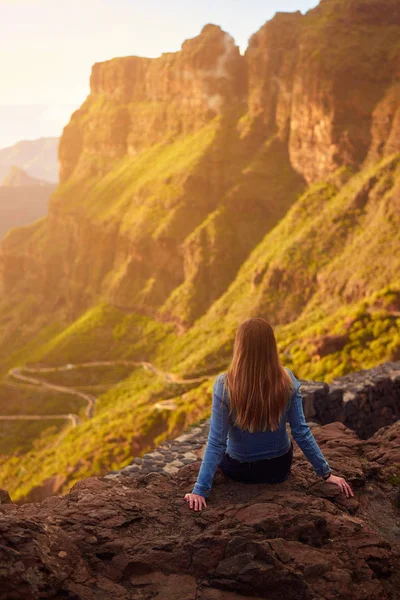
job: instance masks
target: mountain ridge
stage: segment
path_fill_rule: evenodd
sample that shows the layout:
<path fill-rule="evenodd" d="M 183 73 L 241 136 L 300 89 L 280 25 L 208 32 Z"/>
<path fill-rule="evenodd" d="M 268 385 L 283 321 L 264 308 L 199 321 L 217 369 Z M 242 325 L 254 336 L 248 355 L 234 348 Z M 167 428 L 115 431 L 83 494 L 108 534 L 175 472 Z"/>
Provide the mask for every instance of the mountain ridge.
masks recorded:
<path fill-rule="evenodd" d="M 42 137 L 34 140 L 22 140 L 11 146 L 0 149 L 0 181 L 4 178 L 13 164 L 26 171 L 32 176 L 53 183 L 58 182 L 58 164 L 57 149 L 59 137 Z"/>
<path fill-rule="evenodd" d="M 12 165 L 7 176 L 2 180 L 1 186 L 6 187 L 21 187 L 42 186 L 46 186 L 53 185 L 48 182 L 31 176 L 21 168 L 15 165 Z"/>

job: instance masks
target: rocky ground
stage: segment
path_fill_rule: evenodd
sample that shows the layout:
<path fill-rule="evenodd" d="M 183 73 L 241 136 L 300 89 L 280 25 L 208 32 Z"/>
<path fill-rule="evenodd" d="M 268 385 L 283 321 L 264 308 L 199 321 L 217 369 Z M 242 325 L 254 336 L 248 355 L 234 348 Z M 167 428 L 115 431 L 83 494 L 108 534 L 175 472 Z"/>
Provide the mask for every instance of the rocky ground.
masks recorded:
<path fill-rule="evenodd" d="M 85 479 L 76 484 L 67 495 L 49 497 L 40 503 L 12 504 L 6 491 L 0 493 L 0 600 L 50 599 L 89 600 L 123 599 L 230 600 L 266 598 L 270 600 L 323 600 L 338 599 L 367 600 L 398 600 L 400 587 L 400 547 L 399 478 L 400 422 L 380 429 L 369 440 L 361 440 L 341 422 L 313 427 L 313 432 L 333 470 L 347 479 L 356 495 L 347 499 L 337 487 L 318 479 L 296 444 L 291 477 L 282 484 L 241 484 L 230 480 L 218 469 L 207 508 L 195 513 L 183 499 L 196 481 L 200 460 L 182 466 L 174 473 L 127 473 L 121 476 Z"/>

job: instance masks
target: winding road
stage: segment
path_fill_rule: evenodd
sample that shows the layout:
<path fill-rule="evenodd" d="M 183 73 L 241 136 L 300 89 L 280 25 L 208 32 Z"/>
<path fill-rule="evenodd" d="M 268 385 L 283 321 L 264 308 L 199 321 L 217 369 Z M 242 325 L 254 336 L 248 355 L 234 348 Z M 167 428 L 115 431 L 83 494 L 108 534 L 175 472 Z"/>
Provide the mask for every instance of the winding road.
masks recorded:
<path fill-rule="evenodd" d="M 92 418 L 94 414 L 94 410 L 96 401 L 96 397 L 75 388 L 54 384 L 32 376 L 37 374 L 67 371 L 72 369 L 122 365 L 127 366 L 139 366 L 154 373 L 169 382 L 181 384 L 192 383 L 200 383 L 208 380 L 209 376 L 205 376 L 188 379 L 183 379 L 175 374 L 162 371 L 155 367 L 152 363 L 145 361 L 136 361 L 120 360 L 118 361 L 98 361 L 75 364 L 70 363 L 66 365 L 54 367 L 40 367 L 36 368 L 24 367 L 12 368 L 8 373 L 8 377 L 21 383 L 4 382 L 5 385 L 9 385 L 13 387 L 22 387 L 31 389 L 39 387 L 52 391 L 78 396 L 87 402 L 85 413 L 86 418 Z M 67 414 L 43 415 L 0 415 L 0 420 L 14 420 L 25 419 L 36 420 L 57 419 L 57 418 L 70 420 L 74 428 L 82 422 L 78 415 L 71 413 Z M 154 408 L 172 410 L 177 407 L 171 400 L 166 400 L 155 403 Z"/>

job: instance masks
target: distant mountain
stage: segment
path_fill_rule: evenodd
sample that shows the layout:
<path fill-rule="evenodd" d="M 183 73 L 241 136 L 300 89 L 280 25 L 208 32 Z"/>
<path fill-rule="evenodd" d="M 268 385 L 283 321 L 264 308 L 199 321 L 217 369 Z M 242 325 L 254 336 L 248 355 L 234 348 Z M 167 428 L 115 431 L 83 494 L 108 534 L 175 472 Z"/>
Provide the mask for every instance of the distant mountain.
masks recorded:
<path fill-rule="evenodd" d="M 57 154 L 58 148 L 59 138 L 55 137 L 53 138 L 40 138 L 36 140 L 24 140 L 14 145 L 0 150 L 0 181 L 2 181 L 9 171 L 12 166 L 16 166 L 22 169 L 29 175 L 51 183 L 58 183 L 58 158 Z"/>
<path fill-rule="evenodd" d="M 13 166 L 8 174 L 4 179 L 2 185 L 0 185 L 0 241 L 9 229 L 30 224 L 47 214 L 48 210 L 48 202 L 51 194 L 54 190 L 56 185 L 32 177 L 20 168 Z"/>
<path fill-rule="evenodd" d="M 4 179 L 1 185 L 5 187 L 24 187 L 51 186 L 53 187 L 51 183 L 36 178 L 29 175 L 22 169 L 14 165 L 11 168 L 8 174 Z"/>

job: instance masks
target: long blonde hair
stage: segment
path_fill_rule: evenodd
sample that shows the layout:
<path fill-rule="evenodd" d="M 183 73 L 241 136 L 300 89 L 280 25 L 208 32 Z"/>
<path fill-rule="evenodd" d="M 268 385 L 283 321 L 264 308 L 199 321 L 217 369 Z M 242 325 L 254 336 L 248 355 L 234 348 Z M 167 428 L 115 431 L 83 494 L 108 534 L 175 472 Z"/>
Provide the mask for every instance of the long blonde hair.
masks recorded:
<path fill-rule="evenodd" d="M 280 362 L 275 336 L 271 325 L 264 318 L 249 318 L 238 327 L 235 337 L 232 360 L 223 385 L 228 388 L 230 404 L 230 413 L 237 427 L 252 432 L 270 430 L 274 431 L 278 428 L 283 412 L 294 389 L 295 385 L 289 373 Z"/>

